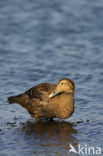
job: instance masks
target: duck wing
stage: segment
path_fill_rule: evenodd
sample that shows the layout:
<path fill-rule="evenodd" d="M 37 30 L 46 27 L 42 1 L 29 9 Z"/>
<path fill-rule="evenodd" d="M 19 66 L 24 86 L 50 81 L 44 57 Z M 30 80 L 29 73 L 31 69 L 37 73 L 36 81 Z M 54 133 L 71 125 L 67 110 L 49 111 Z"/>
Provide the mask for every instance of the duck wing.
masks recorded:
<path fill-rule="evenodd" d="M 42 101 L 46 101 L 48 98 L 50 94 L 56 87 L 56 85 L 48 83 L 44 83 L 40 84 L 31 88 L 24 93 L 26 94 L 30 97 L 28 98 L 33 98 L 38 99 Z"/>

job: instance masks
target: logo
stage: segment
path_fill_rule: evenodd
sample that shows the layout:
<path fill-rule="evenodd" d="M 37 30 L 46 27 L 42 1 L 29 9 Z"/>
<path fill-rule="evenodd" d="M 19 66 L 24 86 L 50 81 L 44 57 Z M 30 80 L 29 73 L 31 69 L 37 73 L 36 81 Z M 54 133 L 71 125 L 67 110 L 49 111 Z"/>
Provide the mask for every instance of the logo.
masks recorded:
<path fill-rule="evenodd" d="M 76 150 L 75 147 L 71 144 L 69 145 L 70 147 L 68 154 L 71 153 L 79 154 L 84 155 L 90 155 L 90 154 L 95 155 L 99 155 L 103 152 L 102 151 L 101 147 L 94 147 L 92 146 L 90 147 L 86 145 L 80 145 L 79 143 Z"/>
<path fill-rule="evenodd" d="M 71 148 L 68 153 L 72 152 L 78 154 L 78 153 L 75 148 L 74 148 L 72 144 L 70 144 L 70 148 Z"/>

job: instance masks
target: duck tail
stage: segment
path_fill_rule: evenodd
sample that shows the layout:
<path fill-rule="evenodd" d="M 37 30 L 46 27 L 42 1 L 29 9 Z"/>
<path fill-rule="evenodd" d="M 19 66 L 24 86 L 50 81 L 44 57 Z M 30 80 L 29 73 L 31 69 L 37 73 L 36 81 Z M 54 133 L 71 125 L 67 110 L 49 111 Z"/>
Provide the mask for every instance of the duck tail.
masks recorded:
<path fill-rule="evenodd" d="M 10 96 L 12 97 L 8 97 L 8 103 L 11 104 L 16 103 L 17 99 L 17 97 L 15 96 Z"/>
<path fill-rule="evenodd" d="M 21 94 L 17 96 L 14 96 L 8 97 L 8 103 L 10 104 L 17 103 L 23 106 L 24 107 L 26 107 L 29 101 L 29 96 L 26 94 Z"/>

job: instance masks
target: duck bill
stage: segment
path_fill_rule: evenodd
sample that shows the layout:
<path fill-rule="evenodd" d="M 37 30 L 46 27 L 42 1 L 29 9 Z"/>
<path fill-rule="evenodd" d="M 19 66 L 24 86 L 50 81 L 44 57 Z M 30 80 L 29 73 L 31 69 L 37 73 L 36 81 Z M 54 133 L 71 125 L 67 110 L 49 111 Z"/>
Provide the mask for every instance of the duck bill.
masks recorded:
<path fill-rule="evenodd" d="M 51 98 L 57 95 L 58 94 L 55 89 L 49 96 L 49 98 Z"/>

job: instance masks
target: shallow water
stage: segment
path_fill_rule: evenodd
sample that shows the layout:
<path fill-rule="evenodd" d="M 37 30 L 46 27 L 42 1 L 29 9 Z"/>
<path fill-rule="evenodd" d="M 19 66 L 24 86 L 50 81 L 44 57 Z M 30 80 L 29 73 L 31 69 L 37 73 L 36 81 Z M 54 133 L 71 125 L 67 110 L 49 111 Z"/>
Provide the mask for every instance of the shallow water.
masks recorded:
<path fill-rule="evenodd" d="M 4 0 L 6 1 L 0 1 L 0 87 L 0 156 L 30 156 L 35 155 L 60 156 L 75 155 L 74 153 L 68 154 L 70 143 L 75 147 L 79 144 L 96 147 L 103 147 L 103 72 L 103 0 L 98 0 L 91 1 L 89 0 L 64 0 L 46 1 L 38 0 L 32 1 L 26 0 L 10 1 Z M 11 105 L 7 104 L 7 97 L 9 96 L 18 94 L 23 92 L 35 85 L 44 82 L 48 82 L 55 83 L 63 77 L 69 77 L 76 83 L 75 104 L 75 109 L 74 114 L 70 118 L 63 121 L 57 120 L 52 123 L 43 121 L 39 124 L 35 122 L 27 112 L 17 104 Z"/>

